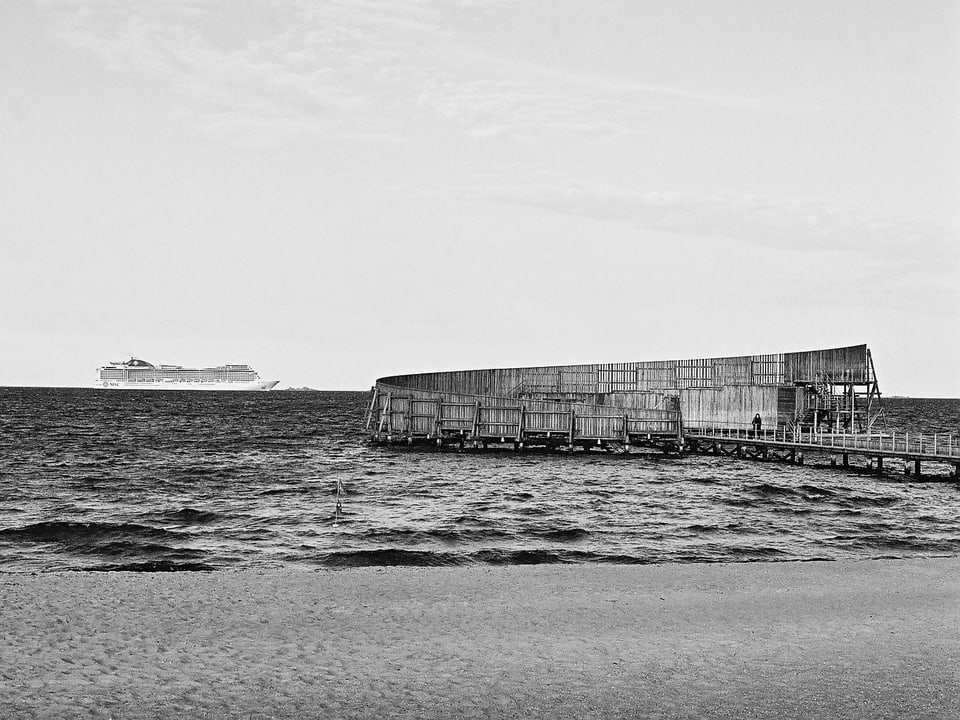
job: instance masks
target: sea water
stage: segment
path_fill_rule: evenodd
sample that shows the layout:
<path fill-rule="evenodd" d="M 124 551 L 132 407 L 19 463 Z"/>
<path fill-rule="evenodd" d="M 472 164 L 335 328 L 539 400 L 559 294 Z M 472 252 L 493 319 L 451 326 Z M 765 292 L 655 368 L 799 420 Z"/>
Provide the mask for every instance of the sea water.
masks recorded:
<path fill-rule="evenodd" d="M 766 561 L 956 555 L 960 550 L 960 484 L 946 479 L 951 467 L 931 468 L 941 482 L 903 476 L 901 464 L 889 459 L 884 474 L 691 454 L 682 457 L 638 454 L 421 451 L 368 445 L 363 428 L 368 392 L 191 393 L 78 389 L 0 388 L 0 569 L 7 571 L 98 570 L 182 571 L 234 568 L 555 563 L 628 563 Z M 960 433 L 960 400 L 889 399 L 884 402 L 889 429 Z"/>

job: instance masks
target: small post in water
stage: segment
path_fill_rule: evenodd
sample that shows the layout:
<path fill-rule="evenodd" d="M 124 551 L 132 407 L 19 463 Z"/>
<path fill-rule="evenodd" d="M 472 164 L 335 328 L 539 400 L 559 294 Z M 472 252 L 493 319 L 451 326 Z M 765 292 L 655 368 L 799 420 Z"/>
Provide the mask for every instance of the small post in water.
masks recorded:
<path fill-rule="evenodd" d="M 338 478 L 337 480 L 335 513 L 334 520 L 334 527 L 337 527 L 342 518 L 342 508 L 341 497 L 344 492 L 342 480 Z"/>

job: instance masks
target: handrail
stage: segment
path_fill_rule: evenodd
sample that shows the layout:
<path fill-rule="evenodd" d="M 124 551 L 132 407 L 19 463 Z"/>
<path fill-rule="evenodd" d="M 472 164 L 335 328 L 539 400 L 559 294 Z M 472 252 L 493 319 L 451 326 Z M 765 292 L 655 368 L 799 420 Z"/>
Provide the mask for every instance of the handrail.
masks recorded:
<path fill-rule="evenodd" d="M 922 455 L 948 459 L 960 459 L 960 435 L 952 433 L 840 433 L 820 432 L 799 428 L 789 429 L 784 426 L 773 429 L 756 431 L 725 427 L 686 427 L 686 435 L 724 439 L 811 446 L 827 449 L 897 453 L 912 455 Z"/>

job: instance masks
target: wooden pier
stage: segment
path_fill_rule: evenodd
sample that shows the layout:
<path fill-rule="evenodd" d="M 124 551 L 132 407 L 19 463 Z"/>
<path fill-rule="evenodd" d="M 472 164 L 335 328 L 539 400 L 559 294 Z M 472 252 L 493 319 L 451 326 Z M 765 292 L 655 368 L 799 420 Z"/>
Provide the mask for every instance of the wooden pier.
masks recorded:
<path fill-rule="evenodd" d="M 851 455 L 863 457 L 880 471 L 886 458 L 898 458 L 919 477 L 922 463 L 948 463 L 960 477 L 960 434 L 886 433 L 883 429 L 883 411 L 871 353 L 865 345 L 783 354 L 687 360 L 439 372 L 380 378 L 374 387 L 366 425 L 372 443 L 480 450 L 493 448 L 628 452 L 645 449 L 677 454 L 693 452 L 799 463 L 812 454 L 830 456 L 832 463 L 848 468 Z"/>
<path fill-rule="evenodd" d="M 804 432 L 802 428 L 791 430 L 784 428 L 757 432 L 749 430 L 724 428 L 689 428 L 684 434 L 684 447 L 693 452 L 757 459 L 802 463 L 812 453 L 830 457 L 832 466 L 850 467 L 850 456 L 859 456 L 867 460 L 871 469 L 883 472 L 885 459 L 896 458 L 903 461 L 905 473 L 921 477 L 922 462 L 953 465 L 953 478 L 960 478 L 960 437 L 950 433 L 923 434 L 917 433 L 840 433 Z"/>

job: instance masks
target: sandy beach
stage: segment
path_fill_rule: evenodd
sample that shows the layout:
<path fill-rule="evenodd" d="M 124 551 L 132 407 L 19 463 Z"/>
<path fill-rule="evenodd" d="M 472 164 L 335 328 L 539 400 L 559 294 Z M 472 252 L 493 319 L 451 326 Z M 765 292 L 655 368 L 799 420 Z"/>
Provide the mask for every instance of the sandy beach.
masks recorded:
<path fill-rule="evenodd" d="M 960 558 L 899 561 L 601 566 L 537 566 L 250 571 L 176 574 L 70 573 L 0 575 L 0 715 L 4 718 L 176 718 L 448 717 L 893 718 L 960 718 Z"/>

